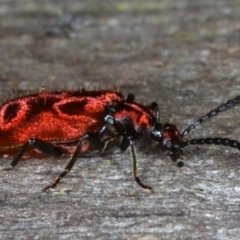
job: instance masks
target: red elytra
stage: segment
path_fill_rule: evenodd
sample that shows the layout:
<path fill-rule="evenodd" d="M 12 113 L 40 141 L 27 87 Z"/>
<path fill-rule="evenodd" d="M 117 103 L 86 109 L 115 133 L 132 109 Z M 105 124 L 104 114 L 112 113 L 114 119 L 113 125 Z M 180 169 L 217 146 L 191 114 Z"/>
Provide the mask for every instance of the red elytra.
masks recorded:
<path fill-rule="evenodd" d="M 183 166 L 183 162 L 178 160 L 182 154 L 182 149 L 189 145 L 202 144 L 212 144 L 228 146 L 240 150 L 240 144 L 238 141 L 226 138 L 202 138 L 185 141 L 183 139 L 196 127 L 208 119 L 240 103 L 240 96 L 230 100 L 209 112 L 189 126 L 181 134 L 175 125 L 169 123 L 163 124 L 159 121 L 159 115 L 158 105 L 154 102 L 147 106 L 134 102 L 134 94 L 129 94 L 126 99 L 121 93 L 107 90 L 95 91 L 87 91 L 83 89 L 78 91 L 45 92 L 19 97 L 8 101 L 0 105 L 0 154 L 12 154 L 18 151 L 17 155 L 11 163 L 13 167 L 26 155 L 31 147 L 36 149 L 41 152 L 55 157 L 59 157 L 69 152 L 72 156 L 64 171 L 59 175 L 53 184 L 45 188 L 44 190 L 56 187 L 61 180 L 72 168 L 80 154 L 89 150 L 91 145 L 101 151 L 103 150 L 107 142 L 116 139 L 120 139 L 120 150 L 125 151 L 129 146 L 132 154 L 133 168 L 133 176 L 136 182 L 143 188 L 153 190 L 150 186 L 143 184 L 137 175 L 137 160 L 134 145 L 134 141 L 146 137 L 155 142 L 155 145 L 175 162 L 179 167 Z M 70 146 L 75 149 L 72 152 L 68 151 Z"/>
<path fill-rule="evenodd" d="M 30 138 L 38 138 L 43 141 L 61 144 L 69 144 L 78 140 L 87 132 L 97 132 L 101 130 L 104 124 L 104 120 L 103 113 L 107 104 L 109 104 L 113 101 L 123 99 L 123 95 L 117 92 L 111 91 L 87 91 L 83 89 L 78 91 L 43 92 L 19 97 L 8 101 L 0 105 L 0 155 L 16 153 Z"/>

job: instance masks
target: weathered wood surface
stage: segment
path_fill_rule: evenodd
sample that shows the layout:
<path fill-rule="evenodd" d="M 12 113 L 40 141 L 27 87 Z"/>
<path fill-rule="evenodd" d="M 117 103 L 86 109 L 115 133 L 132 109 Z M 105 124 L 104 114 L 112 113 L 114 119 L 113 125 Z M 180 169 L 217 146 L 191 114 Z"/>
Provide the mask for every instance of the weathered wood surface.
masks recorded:
<path fill-rule="evenodd" d="M 122 91 L 135 93 L 139 101 L 147 103 L 155 100 L 160 104 L 161 120 L 176 123 L 181 130 L 208 111 L 222 102 L 240 94 L 240 50 L 239 43 L 240 35 L 239 14 L 240 0 L 218 1 L 193 1 L 189 0 L 167 1 L 132 1 L 131 3 L 119 1 L 94 1 L 90 3 L 77 1 L 23 1 L 5 1 L 0 3 L 0 79 L 1 95 L 10 95 L 8 91 L 34 89 L 43 86 L 47 88 L 64 87 L 107 88 L 113 85 L 120 86 Z M 21 162 L 15 170 L 0 173 L 1 190 L 0 197 L 0 239 L 7 239 L 240 239 L 240 152 L 229 148 L 208 146 L 196 146 L 187 148 L 184 156 L 185 168 L 177 169 L 170 160 L 157 151 L 152 149 L 150 144 L 140 146 L 145 149 L 138 152 L 139 174 L 144 182 L 154 187 L 155 191 L 152 195 L 138 187 L 131 177 L 131 157 L 129 151 L 121 155 L 118 151 L 106 156 L 80 159 L 74 168 L 54 192 L 42 193 L 42 189 L 54 180 L 66 164 L 67 160 L 44 159 Z M 221 136 L 239 139 L 240 130 L 239 107 L 222 114 L 195 130 L 191 136 Z M 1 160 L 1 167 L 9 165 L 9 160 Z"/>

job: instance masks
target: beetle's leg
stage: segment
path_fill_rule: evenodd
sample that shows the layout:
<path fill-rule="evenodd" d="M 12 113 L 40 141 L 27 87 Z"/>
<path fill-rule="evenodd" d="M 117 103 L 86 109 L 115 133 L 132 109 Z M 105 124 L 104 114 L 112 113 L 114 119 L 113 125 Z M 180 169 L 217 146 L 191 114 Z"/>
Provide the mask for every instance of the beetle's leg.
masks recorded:
<path fill-rule="evenodd" d="M 99 137 L 99 136 L 93 133 L 87 133 L 80 139 L 78 143 L 74 153 L 72 157 L 62 173 L 58 176 L 53 184 L 44 188 L 43 191 L 47 191 L 46 190 L 55 188 L 60 182 L 70 171 L 76 162 L 78 158 L 81 153 L 82 148 L 84 141 L 87 141 L 93 146 L 97 149 L 101 150 L 103 149 L 105 144 L 104 143 Z"/>
<path fill-rule="evenodd" d="M 133 173 L 133 177 L 139 186 L 145 189 L 149 189 L 152 193 L 153 192 L 153 188 L 142 183 L 140 179 L 137 175 L 137 161 L 136 154 L 135 150 L 134 143 L 131 137 L 123 137 L 123 139 L 120 145 L 121 150 L 124 151 L 130 146 L 131 153 L 132 157 L 133 170 L 132 175 Z"/>
<path fill-rule="evenodd" d="M 17 155 L 12 161 L 10 165 L 12 167 L 2 168 L 1 171 L 5 171 L 10 170 L 18 164 L 20 160 L 21 160 L 28 150 L 30 146 L 34 146 L 33 147 L 41 152 L 57 158 L 58 158 L 67 153 L 63 148 L 54 145 L 54 144 L 46 142 L 42 140 L 35 138 L 30 138 L 23 146 L 19 153 Z"/>

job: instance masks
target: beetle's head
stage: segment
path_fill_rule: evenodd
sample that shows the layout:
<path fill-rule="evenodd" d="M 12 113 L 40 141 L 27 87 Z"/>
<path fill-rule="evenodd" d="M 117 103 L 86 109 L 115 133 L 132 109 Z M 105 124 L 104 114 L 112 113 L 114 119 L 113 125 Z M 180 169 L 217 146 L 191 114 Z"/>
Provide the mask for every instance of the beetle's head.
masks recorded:
<path fill-rule="evenodd" d="M 151 136 L 151 137 L 154 141 L 158 143 L 159 148 L 163 151 L 165 155 L 170 156 L 170 157 L 173 161 L 177 161 L 177 160 L 180 156 L 182 152 L 181 147 L 183 141 L 180 133 L 176 126 L 168 123 L 163 125 L 161 123 L 157 123 L 152 131 Z M 178 165 L 181 166 L 183 162 L 179 162 Z"/>

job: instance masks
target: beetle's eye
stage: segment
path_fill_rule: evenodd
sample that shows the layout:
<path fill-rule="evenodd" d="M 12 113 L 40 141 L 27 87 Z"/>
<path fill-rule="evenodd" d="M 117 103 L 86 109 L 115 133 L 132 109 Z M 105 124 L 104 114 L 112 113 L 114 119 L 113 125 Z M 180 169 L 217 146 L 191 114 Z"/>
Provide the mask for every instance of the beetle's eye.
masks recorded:
<path fill-rule="evenodd" d="M 167 148 L 171 148 L 172 146 L 172 142 L 167 140 L 165 143 L 165 144 Z"/>

